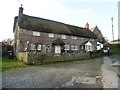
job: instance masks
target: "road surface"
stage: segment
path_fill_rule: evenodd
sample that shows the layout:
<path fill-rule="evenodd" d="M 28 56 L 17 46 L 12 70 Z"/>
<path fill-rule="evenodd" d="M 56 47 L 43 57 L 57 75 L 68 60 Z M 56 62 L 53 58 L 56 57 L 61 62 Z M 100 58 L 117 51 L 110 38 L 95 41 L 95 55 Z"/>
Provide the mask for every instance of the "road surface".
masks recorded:
<path fill-rule="evenodd" d="M 24 68 L 17 68 L 6 71 L 2 73 L 2 88 L 102 88 L 107 86 L 109 84 L 104 84 L 108 82 L 108 78 L 103 78 L 106 77 L 108 73 L 106 74 L 105 72 L 109 71 L 107 66 L 111 65 L 108 63 L 111 62 L 111 59 L 107 57 L 101 57 L 103 58 L 99 58 L 87 60 L 78 61 L 68 62 L 64 62 L 51 64 L 32 66 Z M 114 70 L 115 74 L 116 69 L 110 68 L 109 69 Z M 113 75 L 116 79 L 116 75 L 117 74 Z M 112 70 L 109 74 L 112 72 L 112 74 L 113 74 Z M 106 82 L 103 81 L 106 79 Z M 118 82 L 113 82 L 116 83 L 118 84 Z M 116 87 L 118 86 L 113 86 Z"/>

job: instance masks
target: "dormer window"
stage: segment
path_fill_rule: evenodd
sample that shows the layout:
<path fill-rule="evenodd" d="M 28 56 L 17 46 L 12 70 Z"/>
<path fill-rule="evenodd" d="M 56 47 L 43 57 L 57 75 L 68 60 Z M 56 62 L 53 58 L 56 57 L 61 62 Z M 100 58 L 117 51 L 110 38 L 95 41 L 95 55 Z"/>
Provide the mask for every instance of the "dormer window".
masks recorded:
<path fill-rule="evenodd" d="M 53 33 L 49 33 L 48 36 L 49 37 L 53 38 L 54 36 L 54 34 Z"/>
<path fill-rule="evenodd" d="M 72 39 L 77 39 L 77 37 L 76 36 L 72 36 Z"/>
<path fill-rule="evenodd" d="M 61 35 L 62 39 L 66 39 L 66 35 Z"/>
<path fill-rule="evenodd" d="M 40 36 L 41 35 L 40 32 L 34 31 L 33 32 L 33 36 Z"/>

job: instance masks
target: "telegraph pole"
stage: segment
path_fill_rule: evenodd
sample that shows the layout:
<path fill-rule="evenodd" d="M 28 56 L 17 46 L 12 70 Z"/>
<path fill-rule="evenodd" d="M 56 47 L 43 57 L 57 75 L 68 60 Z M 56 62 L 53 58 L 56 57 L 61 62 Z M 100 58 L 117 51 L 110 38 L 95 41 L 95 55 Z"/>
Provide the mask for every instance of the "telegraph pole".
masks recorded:
<path fill-rule="evenodd" d="M 113 17 L 111 17 L 112 25 L 112 32 L 113 44 L 114 46 L 114 29 L 113 26 L 114 28 L 113 23 Z"/>

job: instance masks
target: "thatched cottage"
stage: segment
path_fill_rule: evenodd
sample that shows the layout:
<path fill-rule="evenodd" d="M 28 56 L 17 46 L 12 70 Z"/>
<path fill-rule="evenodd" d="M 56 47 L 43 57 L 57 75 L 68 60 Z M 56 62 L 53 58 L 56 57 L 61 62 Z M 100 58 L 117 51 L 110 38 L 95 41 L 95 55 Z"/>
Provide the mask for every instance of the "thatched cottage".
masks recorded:
<path fill-rule="evenodd" d="M 90 31 L 87 24 L 85 28 L 84 28 L 76 26 L 70 25 L 63 23 L 51 20 L 41 18 L 27 15 L 23 14 L 23 7 L 20 7 L 19 10 L 19 15 L 14 18 L 14 25 L 13 29 L 14 35 L 14 46 L 15 54 L 19 53 L 17 52 L 21 52 L 28 51 L 26 52 L 35 51 L 47 53 L 52 53 L 59 54 L 63 53 L 78 52 L 82 50 L 82 46 L 81 48 L 82 43 L 86 42 L 87 41 L 93 41 L 98 38 L 97 37 L 91 30 Z M 94 51 L 95 48 L 96 47 L 92 47 Z"/>

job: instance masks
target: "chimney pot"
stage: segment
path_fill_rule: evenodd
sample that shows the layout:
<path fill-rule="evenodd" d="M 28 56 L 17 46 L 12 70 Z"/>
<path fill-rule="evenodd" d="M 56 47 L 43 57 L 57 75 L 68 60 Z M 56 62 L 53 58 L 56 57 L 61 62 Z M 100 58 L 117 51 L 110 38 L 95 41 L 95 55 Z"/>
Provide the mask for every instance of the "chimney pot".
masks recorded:
<path fill-rule="evenodd" d="M 85 26 L 85 28 L 89 29 L 89 26 L 88 21 Z"/>

